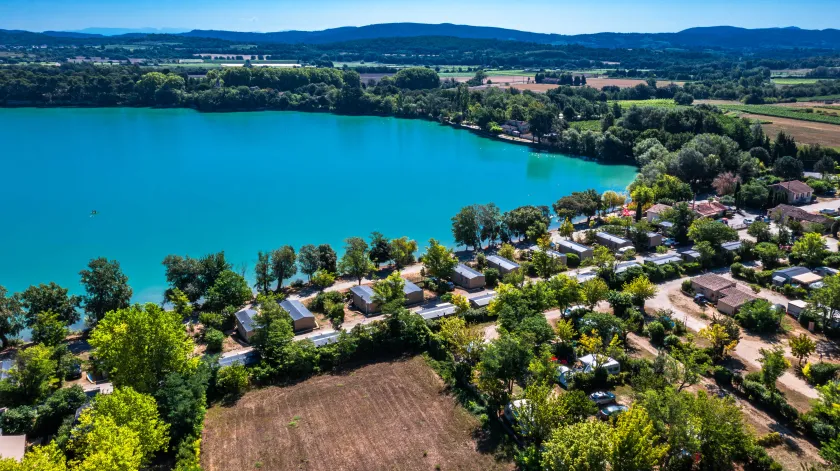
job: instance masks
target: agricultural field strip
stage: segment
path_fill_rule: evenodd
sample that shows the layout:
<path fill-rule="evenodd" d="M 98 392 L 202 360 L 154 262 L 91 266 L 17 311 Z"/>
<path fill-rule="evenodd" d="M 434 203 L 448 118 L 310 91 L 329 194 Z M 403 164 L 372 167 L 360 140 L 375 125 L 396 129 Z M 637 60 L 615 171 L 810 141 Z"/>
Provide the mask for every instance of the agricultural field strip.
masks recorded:
<path fill-rule="evenodd" d="M 840 125 L 840 116 L 830 116 L 813 113 L 808 113 L 801 111 L 795 111 L 788 108 L 769 105 L 718 105 L 722 109 L 762 115 L 801 120 L 805 121 L 809 121 Z"/>

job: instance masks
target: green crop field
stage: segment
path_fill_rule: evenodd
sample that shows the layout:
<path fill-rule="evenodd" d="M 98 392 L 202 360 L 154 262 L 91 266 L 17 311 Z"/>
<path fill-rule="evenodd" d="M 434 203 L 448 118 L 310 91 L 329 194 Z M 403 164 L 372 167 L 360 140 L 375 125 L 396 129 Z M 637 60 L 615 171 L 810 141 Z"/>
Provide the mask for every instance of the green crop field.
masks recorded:
<path fill-rule="evenodd" d="M 766 105 L 718 105 L 723 109 L 747 113 L 808 121 L 840 125 L 840 116 L 832 116 L 801 111 L 795 108 Z"/>
<path fill-rule="evenodd" d="M 787 77 L 789 78 L 773 78 L 772 80 L 775 84 L 780 85 L 790 85 L 807 84 L 811 84 L 816 83 L 819 79 L 809 78 Z"/>
<path fill-rule="evenodd" d="M 679 106 L 671 99 L 652 99 L 648 100 L 629 100 L 611 101 L 610 104 L 614 103 L 618 103 L 623 108 L 629 108 L 633 106 L 646 107 L 654 107 L 673 108 Z"/>
<path fill-rule="evenodd" d="M 594 131 L 600 131 L 601 127 L 600 120 L 588 120 L 584 121 L 569 122 L 570 127 L 578 130 L 579 131 L 583 131 L 587 130 Z"/>
<path fill-rule="evenodd" d="M 840 100 L 840 95 L 825 95 L 823 96 L 819 96 L 805 97 L 797 98 L 797 102 L 821 101 L 836 100 Z"/>
<path fill-rule="evenodd" d="M 523 70 L 485 70 L 484 72 L 489 76 L 528 76 L 532 77 L 535 76 L 535 72 L 527 72 Z M 444 72 L 444 70 L 451 70 L 455 67 L 441 67 L 441 72 L 439 72 L 439 76 L 443 78 L 464 77 L 472 77 L 476 74 L 474 71 L 470 72 Z"/>

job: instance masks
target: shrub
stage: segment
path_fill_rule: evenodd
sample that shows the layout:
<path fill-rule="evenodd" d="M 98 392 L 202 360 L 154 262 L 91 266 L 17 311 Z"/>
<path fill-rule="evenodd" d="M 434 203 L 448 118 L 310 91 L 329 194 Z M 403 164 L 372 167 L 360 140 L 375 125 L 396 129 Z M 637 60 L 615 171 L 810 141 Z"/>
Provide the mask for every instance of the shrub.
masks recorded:
<path fill-rule="evenodd" d="M 743 277 L 742 273 L 744 269 L 745 268 L 743 264 L 739 263 L 735 262 L 737 263 L 733 263 L 730 267 L 730 270 L 733 276 L 736 277 Z"/>
<path fill-rule="evenodd" d="M 21 406 L 7 410 L 0 418 L 0 427 L 5 435 L 24 435 L 30 433 L 33 428 L 36 416 L 36 412 L 34 408 L 27 406 Z"/>
<path fill-rule="evenodd" d="M 324 312 L 327 318 L 329 318 L 332 324 L 336 327 L 340 326 L 344 322 L 345 310 L 345 306 L 343 302 L 331 302 L 327 301 Z"/>
<path fill-rule="evenodd" d="M 684 279 L 681 285 L 682 290 L 686 293 L 692 296 L 695 292 L 690 279 Z"/>
<path fill-rule="evenodd" d="M 452 301 L 452 297 L 453 297 L 452 293 L 444 293 L 440 298 L 441 302 L 448 303 L 449 303 Z"/>
<path fill-rule="evenodd" d="M 312 277 L 312 283 L 321 288 L 324 289 L 335 284 L 336 275 L 325 270 L 318 270 Z"/>
<path fill-rule="evenodd" d="M 217 374 L 217 381 L 216 386 L 219 391 L 227 401 L 238 399 L 244 393 L 248 386 L 248 374 L 247 369 L 242 365 L 237 363 L 230 366 L 221 367 Z"/>
<path fill-rule="evenodd" d="M 762 286 L 768 286 L 771 281 L 773 272 L 770 270 L 759 271 L 755 272 L 755 283 L 756 283 Z"/>
<path fill-rule="evenodd" d="M 500 274 L 498 270 L 494 268 L 488 268 L 484 270 L 485 281 L 488 286 L 495 286 L 498 282 Z"/>
<path fill-rule="evenodd" d="M 478 253 L 476 257 L 476 265 L 478 270 L 482 270 L 486 268 L 487 263 L 486 261 L 486 257 L 484 253 Z"/>
<path fill-rule="evenodd" d="M 815 385 L 823 385 L 837 377 L 838 371 L 840 371 L 840 365 L 821 362 L 820 363 L 810 364 L 806 366 L 809 370 L 806 376 L 811 383 Z"/>
<path fill-rule="evenodd" d="M 840 255 L 832 255 L 827 257 L 826 257 L 823 262 L 827 266 L 835 268 L 840 267 Z"/>
<path fill-rule="evenodd" d="M 325 312 L 327 303 L 343 303 L 344 299 L 341 293 L 336 291 L 332 291 L 328 292 L 324 291 L 317 294 L 308 307 L 315 312 Z"/>
<path fill-rule="evenodd" d="M 681 342 L 680 338 L 676 335 L 670 334 L 664 338 L 663 343 L 666 348 L 672 349 L 680 346 Z"/>
<path fill-rule="evenodd" d="M 626 322 L 628 329 L 638 333 L 642 331 L 644 327 L 644 315 L 637 309 L 628 309 L 628 314 Z"/>
<path fill-rule="evenodd" d="M 691 262 L 683 264 L 683 268 L 686 274 L 695 274 L 700 272 L 702 268 L 701 264 L 697 262 Z"/>
<path fill-rule="evenodd" d="M 213 353 L 221 352 L 225 337 L 225 335 L 221 331 L 211 327 L 208 327 L 204 332 L 204 340 L 207 346 L 207 351 Z"/>
<path fill-rule="evenodd" d="M 723 366 L 719 365 L 714 367 L 713 375 L 715 380 L 719 385 L 724 386 L 731 386 L 733 379 L 733 374 L 730 370 Z"/>
<path fill-rule="evenodd" d="M 772 447 L 780 445 L 784 442 L 783 441 L 781 434 L 777 432 L 770 432 L 758 438 L 756 441 L 757 444 L 763 447 Z"/>
<path fill-rule="evenodd" d="M 664 340 L 665 334 L 665 328 L 663 324 L 659 321 L 652 321 L 646 326 L 647 333 L 652 343 L 657 345 L 661 345 Z"/>
<path fill-rule="evenodd" d="M 199 322 L 207 328 L 211 328 L 221 330 L 223 326 L 225 318 L 222 314 L 209 312 L 202 312 L 199 316 Z"/>
<path fill-rule="evenodd" d="M 567 255 L 566 253 L 567 259 L 567 266 L 570 268 L 576 268 L 580 266 L 580 259 L 578 255 L 573 253 L 568 253 Z"/>

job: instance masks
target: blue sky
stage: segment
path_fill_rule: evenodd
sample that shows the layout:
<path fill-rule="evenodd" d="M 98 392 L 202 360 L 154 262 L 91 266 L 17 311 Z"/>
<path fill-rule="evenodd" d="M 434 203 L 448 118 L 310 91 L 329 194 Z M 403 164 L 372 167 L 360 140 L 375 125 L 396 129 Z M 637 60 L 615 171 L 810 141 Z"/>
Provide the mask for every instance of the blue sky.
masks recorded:
<path fill-rule="evenodd" d="M 452 23 L 502 27 L 539 32 L 569 34 L 604 32 L 671 32 L 694 26 L 728 25 L 750 27 L 797 26 L 810 29 L 840 28 L 840 0 L 704 0 L 600 0 L 528 0 L 523 2 L 492 0 L 430 0 L 418 1 L 396 0 L 171 0 L 0 0 L 0 29 L 50 30 L 71 30 L 93 27 L 137 28 L 142 27 L 174 27 L 188 29 L 222 29 L 244 31 L 316 30 L 340 26 L 358 26 L 375 23 L 394 22 Z"/>

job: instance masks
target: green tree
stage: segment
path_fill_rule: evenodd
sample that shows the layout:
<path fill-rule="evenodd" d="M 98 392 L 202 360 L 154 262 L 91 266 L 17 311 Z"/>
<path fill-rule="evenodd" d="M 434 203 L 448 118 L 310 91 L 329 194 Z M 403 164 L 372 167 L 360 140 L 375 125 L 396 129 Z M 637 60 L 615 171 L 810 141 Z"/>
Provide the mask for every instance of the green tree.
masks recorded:
<path fill-rule="evenodd" d="M 580 284 L 581 298 L 590 310 L 594 308 L 599 302 L 605 300 L 609 292 L 609 287 L 603 279 L 597 277 Z"/>
<path fill-rule="evenodd" d="M 242 396 L 248 388 L 249 380 L 248 372 L 245 366 L 236 363 L 232 365 L 220 368 L 217 374 L 217 387 L 226 401 L 234 401 Z"/>
<path fill-rule="evenodd" d="M 644 275 L 640 275 L 628 283 L 625 283 L 622 291 L 632 296 L 635 305 L 643 310 L 645 301 L 654 297 L 657 292 L 657 287 Z"/>
<path fill-rule="evenodd" d="M 554 303 L 563 313 L 566 308 L 576 303 L 580 302 L 584 299 L 581 287 L 577 280 L 566 275 L 560 274 L 550 279 L 548 283 L 550 290 L 554 297 Z"/>
<path fill-rule="evenodd" d="M 760 242 L 752 249 L 762 263 L 764 269 L 771 269 L 777 267 L 779 264 L 779 260 L 783 255 L 783 253 L 776 244 L 769 242 Z"/>
<path fill-rule="evenodd" d="M 177 288 L 168 291 L 166 295 L 167 300 L 173 305 L 175 311 L 185 319 L 189 318 L 193 312 L 193 307 L 186 294 Z"/>
<path fill-rule="evenodd" d="M 138 305 L 109 312 L 91 332 L 89 341 L 99 365 L 117 387 L 129 386 L 141 393 L 152 392 L 169 373 L 186 371 L 191 368 L 190 360 L 193 350 L 193 343 L 187 334 L 180 316 L 175 311 L 165 311 L 157 305 L 149 303 L 145 305 Z"/>
<path fill-rule="evenodd" d="M 487 345 L 476 368 L 477 374 L 477 384 L 480 390 L 488 394 L 492 403 L 497 407 L 505 403 L 512 391 L 513 385 L 515 380 L 523 377 L 526 373 L 531 360 L 533 356 L 532 345 L 513 335 L 505 334 Z"/>
<path fill-rule="evenodd" d="M 422 259 L 426 272 L 428 275 L 444 279 L 449 279 L 458 263 L 451 249 L 447 248 L 434 239 L 430 239 L 426 252 Z"/>
<path fill-rule="evenodd" d="M 785 357 L 785 351 L 783 347 L 778 345 L 770 349 L 760 349 L 761 358 L 758 360 L 762 365 L 760 374 L 761 374 L 762 383 L 770 390 L 776 390 L 776 382 L 791 365 Z"/>
<path fill-rule="evenodd" d="M 801 161 L 793 157 L 787 155 L 775 160 L 773 167 L 773 173 L 785 180 L 796 179 L 801 178 L 803 174 L 803 165 Z"/>
<path fill-rule="evenodd" d="M 297 272 L 296 255 L 293 247 L 287 245 L 271 252 L 271 265 L 273 277 L 279 282 L 275 291 L 280 293 L 284 281 L 294 276 Z"/>
<path fill-rule="evenodd" d="M 681 391 L 685 388 L 698 383 L 703 375 L 711 365 L 706 354 L 702 350 L 697 348 L 692 342 L 687 342 L 677 349 L 673 349 L 670 355 L 664 355 L 665 375 L 669 380 L 669 383 L 677 386 L 677 391 Z"/>
<path fill-rule="evenodd" d="M 757 243 L 769 242 L 771 239 L 770 227 L 767 223 L 760 221 L 756 221 L 751 224 L 747 230 L 748 234 L 756 238 Z"/>
<path fill-rule="evenodd" d="M 736 231 L 724 223 L 705 218 L 701 218 L 693 222 L 690 227 L 688 233 L 688 237 L 696 243 L 705 241 L 710 243 L 713 247 L 718 248 L 725 242 L 734 241 L 738 240 L 738 235 Z"/>
<path fill-rule="evenodd" d="M 807 334 L 803 333 L 798 336 L 794 336 L 789 339 L 789 344 L 792 355 L 799 360 L 800 367 L 805 359 L 806 360 L 816 349 L 816 344 Z"/>
<path fill-rule="evenodd" d="M 105 258 L 92 259 L 87 269 L 80 271 L 81 281 L 86 293 L 81 298 L 85 311 L 88 315 L 88 321 L 93 324 L 101 320 L 109 312 L 128 307 L 133 292 L 128 283 L 128 277 L 122 273 L 119 262 L 109 260 Z"/>
<path fill-rule="evenodd" d="M 345 252 L 341 259 L 339 266 L 340 271 L 346 275 L 350 276 L 357 280 L 359 285 L 361 285 L 361 281 L 375 269 L 374 264 L 368 259 L 368 245 L 362 238 L 356 237 L 352 237 L 345 240 Z"/>
<path fill-rule="evenodd" d="M 655 469 L 659 469 L 668 450 L 668 444 L 660 444 L 660 439 L 652 421 L 644 408 L 639 406 L 632 406 L 630 410 L 620 415 L 616 422 L 615 428 L 610 436 L 611 440 L 610 455 L 609 460 L 612 465 L 611 469 L 617 471 L 651 471 Z"/>
<path fill-rule="evenodd" d="M 211 311 L 221 311 L 227 308 L 239 309 L 252 298 L 252 292 L 246 280 L 240 275 L 230 270 L 221 273 L 214 285 L 208 291 L 205 303 L 205 308 Z"/>
<path fill-rule="evenodd" d="M 555 430 L 550 440 L 545 443 L 541 461 L 542 469 L 546 471 L 607 471 L 611 450 L 610 438 L 613 432 L 608 424 L 597 421 L 586 421 L 563 426 Z"/>
<path fill-rule="evenodd" d="M 481 227 L 479 221 L 479 209 L 474 205 L 470 205 L 462 208 L 452 219 L 452 231 L 454 239 L 457 244 L 472 247 L 476 251 L 481 245 Z"/>
<path fill-rule="evenodd" d="M 380 233 L 375 230 L 371 235 L 370 249 L 368 254 L 369 258 L 377 267 L 391 260 L 390 245 L 389 240 Z"/>
<path fill-rule="evenodd" d="M 294 337 L 291 318 L 287 312 L 281 308 L 274 298 L 269 296 L 258 296 L 257 300 L 260 307 L 259 313 L 254 317 L 255 332 L 251 340 L 252 344 L 262 360 L 261 366 L 268 369 L 262 374 L 271 375 L 283 368 L 283 363 L 286 357 L 286 349 Z"/>
<path fill-rule="evenodd" d="M 58 385 L 59 381 L 56 376 L 57 365 L 53 357 L 53 350 L 42 344 L 37 344 L 24 350 L 19 353 L 14 367 L 9 372 L 8 380 L 14 391 L 17 404 L 30 404 L 37 403 L 46 397 L 52 389 Z"/>
<path fill-rule="evenodd" d="M 300 267 L 300 271 L 306 275 L 311 283 L 313 274 L 320 269 L 320 262 L 318 249 L 313 244 L 308 244 L 301 247 L 298 254 L 298 263 Z"/>
<path fill-rule="evenodd" d="M 564 221 L 561 225 L 559 229 L 560 234 L 570 240 L 574 232 L 574 226 L 571 221 L 567 216 Z"/>
<path fill-rule="evenodd" d="M 80 316 L 77 310 L 80 300 L 78 296 L 74 296 L 68 295 L 68 289 L 64 288 L 53 282 L 47 284 L 42 284 L 35 286 L 31 286 L 21 293 L 20 298 L 20 304 L 27 312 L 27 327 L 31 327 L 35 321 L 35 317 L 40 313 L 49 311 L 55 313 L 62 322 L 67 325 L 71 325 L 79 321 Z"/>
<path fill-rule="evenodd" d="M 54 347 L 60 344 L 67 336 L 69 332 L 65 324 L 56 313 L 49 311 L 45 311 L 35 315 L 33 323 L 31 327 L 32 341 L 38 344 L 42 344 L 49 347 Z"/>
<path fill-rule="evenodd" d="M 673 228 L 670 235 L 679 243 L 682 244 L 689 242 L 689 228 L 692 226 L 696 216 L 687 203 L 682 202 L 675 205 L 672 209 L 667 211 L 663 214 L 662 219 L 673 223 Z"/>
<path fill-rule="evenodd" d="M 403 237 L 390 240 L 390 253 L 395 265 L 397 269 L 401 269 L 416 262 L 414 254 L 418 248 L 417 242 L 404 236 Z"/>
<path fill-rule="evenodd" d="M 698 333 L 700 336 L 709 341 L 711 345 L 713 353 L 715 359 L 722 360 L 728 356 L 730 352 L 734 350 L 739 340 L 732 337 L 732 336 L 722 324 L 712 323 L 708 327 L 701 329 Z"/>
<path fill-rule="evenodd" d="M 717 252 L 711 242 L 707 241 L 701 241 L 695 245 L 694 249 L 699 253 L 699 261 L 702 266 L 706 267 L 710 266 L 717 253 Z"/>
<path fill-rule="evenodd" d="M 337 273 L 337 256 L 335 252 L 329 244 L 322 244 L 318 246 L 319 262 L 320 269 L 324 270 L 331 273 Z"/>
<path fill-rule="evenodd" d="M 503 222 L 502 215 L 498 207 L 493 203 L 490 203 L 482 205 L 478 205 L 478 221 L 480 228 L 480 237 L 482 241 L 487 241 L 489 245 L 493 245 L 497 239 L 501 237 L 503 226 Z"/>
<path fill-rule="evenodd" d="M 406 298 L 404 292 L 405 282 L 398 271 L 394 271 L 389 276 L 373 285 L 373 290 L 374 294 L 372 300 L 380 306 L 383 313 L 389 314 L 398 311 L 405 303 Z"/>
<path fill-rule="evenodd" d="M 0 470 L 5 471 L 68 471 L 66 457 L 55 441 L 46 445 L 38 446 L 34 446 L 24 455 L 23 460 L 19 463 L 12 458 L 0 459 Z"/>
<path fill-rule="evenodd" d="M 160 418 L 156 401 L 152 396 L 139 393 L 129 387 L 117 388 L 110 394 L 105 395 L 101 394 L 95 397 L 90 408 L 84 410 L 79 420 L 81 430 L 84 430 L 84 424 L 96 423 L 100 418 L 109 418 L 119 427 L 125 427 L 136 433 L 143 462 L 148 463 L 155 453 L 167 447 L 169 426 Z"/>
<path fill-rule="evenodd" d="M 131 471 L 138 470 L 144 461 L 139 437 L 137 432 L 126 426 L 118 426 L 113 418 L 105 416 L 91 420 L 92 414 L 83 412 L 68 445 L 76 458 L 70 462 L 70 469 L 81 471 L 95 471 L 108 470 Z"/>
<path fill-rule="evenodd" d="M 778 309 L 768 300 L 759 298 L 745 303 L 734 317 L 745 327 L 763 333 L 775 332 L 781 328 L 781 321 L 785 314 L 783 310 Z"/>
<path fill-rule="evenodd" d="M 810 232 L 805 234 L 795 242 L 792 248 L 792 254 L 801 259 L 810 267 L 815 267 L 821 264 L 828 252 L 826 244 L 819 233 Z"/>
<path fill-rule="evenodd" d="M 7 294 L 6 288 L 0 285 L 0 346 L 4 349 L 8 346 L 10 337 L 16 336 L 24 327 L 24 317 L 19 300 L 16 296 Z"/>
<path fill-rule="evenodd" d="M 393 77 L 395 85 L 400 88 L 412 90 L 435 89 L 440 87 L 440 77 L 434 70 L 424 67 L 407 67 L 409 68 L 400 69 Z"/>
<path fill-rule="evenodd" d="M 539 142 L 544 134 L 550 133 L 557 119 L 557 112 L 551 107 L 541 107 L 532 111 L 529 121 L 530 129 L 532 134 L 537 137 Z"/>
<path fill-rule="evenodd" d="M 203 361 L 196 369 L 181 373 L 170 373 L 155 391 L 155 395 L 161 419 L 169 425 L 170 449 L 175 449 L 184 440 L 190 440 L 201 435 L 206 410 L 207 396 L 206 394 L 213 368 L 208 361 Z"/>
<path fill-rule="evenodd" d="M 637 223 L 641 220 L 643 213 L 644 206 L 653 202 L 655 198 L 655 194 L 653 189 L 643 185 L 639 185 L 632 191 L 631 196 L 632 200 L 636 207 L 635 220 Z"/>
<path fill-rule="evenodd" d="M 544 279 L 548 279 L 559 271 L 560 271 L 560 264 L 559 260 L 549 254 L 548 251 L 550 247 L 550 240 L 548 236 L 544 236 L 538 240 L 537 246 L 537 250 L 532 253 L 532 265 L 539 276 Z"/>

